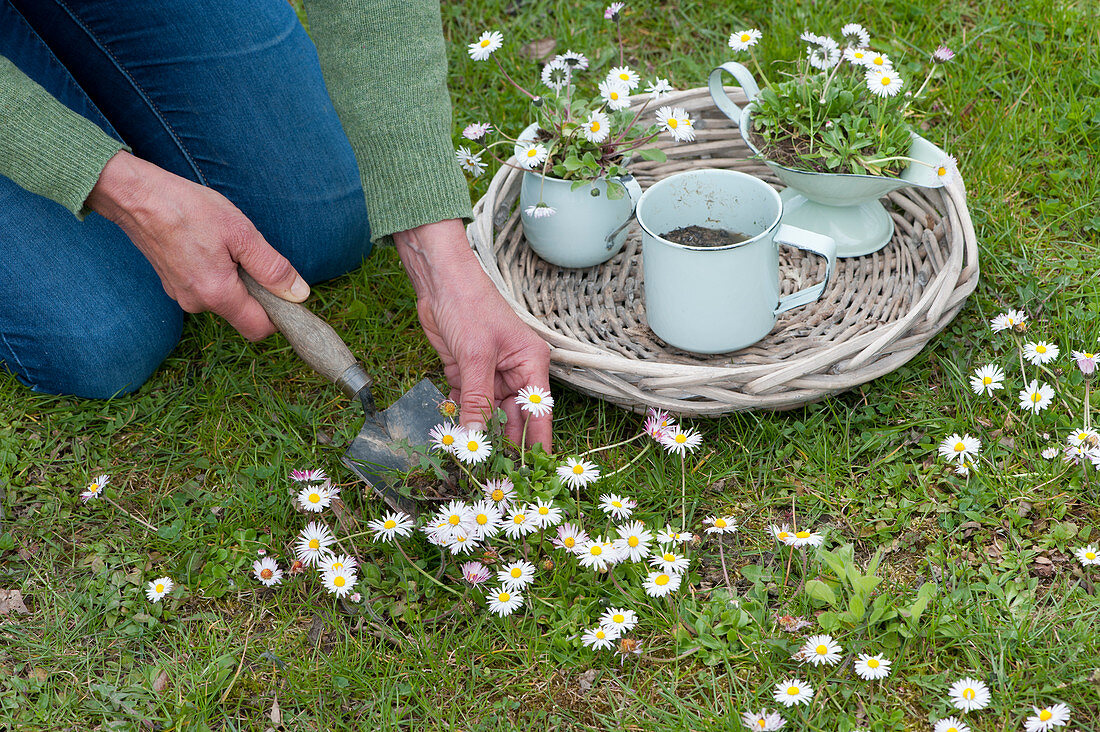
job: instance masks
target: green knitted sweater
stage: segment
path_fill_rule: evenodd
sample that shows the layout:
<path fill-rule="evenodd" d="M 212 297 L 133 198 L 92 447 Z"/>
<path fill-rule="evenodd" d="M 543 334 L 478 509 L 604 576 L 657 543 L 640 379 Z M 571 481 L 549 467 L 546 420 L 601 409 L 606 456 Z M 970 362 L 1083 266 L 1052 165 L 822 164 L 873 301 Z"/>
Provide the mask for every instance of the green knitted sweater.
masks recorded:
<path fill-rule="evenodd" d="M 469 189 L 455 159 L 451 136 L 451 109 L 446 83 L 447 65 L 438 0 L 306 0 L 311 36 L 317 48 L 329 93 L 351 143 L 359 165 L 374 241 L 386 241 L 392 233 L 447 219 L 470 217 Z M 0 173 L 28 190 L 56 201 L 82 219 L 89 212 L 84 203 L 109 158 L 126 147 L 62 104 L 0 56 Z"/>

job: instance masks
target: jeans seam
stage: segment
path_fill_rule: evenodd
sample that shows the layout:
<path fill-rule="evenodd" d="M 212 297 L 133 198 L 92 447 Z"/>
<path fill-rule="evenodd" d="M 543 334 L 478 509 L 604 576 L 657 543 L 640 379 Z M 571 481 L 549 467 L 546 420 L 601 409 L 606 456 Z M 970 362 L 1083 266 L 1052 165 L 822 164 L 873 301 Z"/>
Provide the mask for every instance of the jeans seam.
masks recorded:
<path fill-rule="evenodd" d="M 124 77 L 145 103 L 166 131 L 202 185 L 207 186 L 209 182 L 183 144 L 177 133 L 145 90 L 127 70 L 112 52 L 68 5 L 64 0 L 55 0 L 58 4 L 84 32 Z"/>
<path fill-rule="evenodd" d="M 18 357 L 18 353 L 12 347 L 4 333 L 0 332 L 0 338 L 11 357 L 11 361 L 21 372 L 27 382 L 31 381 L 30 376 L 30 372 Z M 8 359 L 5 357 L 3 360 L 7 363 Z"/>

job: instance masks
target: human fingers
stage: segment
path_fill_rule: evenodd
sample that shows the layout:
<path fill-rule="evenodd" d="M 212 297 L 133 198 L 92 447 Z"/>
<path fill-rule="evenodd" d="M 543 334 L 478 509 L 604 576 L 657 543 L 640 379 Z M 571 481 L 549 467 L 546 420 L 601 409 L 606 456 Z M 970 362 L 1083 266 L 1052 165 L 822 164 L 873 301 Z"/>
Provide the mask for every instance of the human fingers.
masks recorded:
<path fill-rule="evenodd" d="M 294 302 L 302 302 L 310 295 L 310 287 L 288 260 L 272 247 L 247 219 L 242 219 L 234 224 L 234 228 L 227 232 L 227 246 L 233 258 L 237 262 L 263 287 L 280 298 Z"/>

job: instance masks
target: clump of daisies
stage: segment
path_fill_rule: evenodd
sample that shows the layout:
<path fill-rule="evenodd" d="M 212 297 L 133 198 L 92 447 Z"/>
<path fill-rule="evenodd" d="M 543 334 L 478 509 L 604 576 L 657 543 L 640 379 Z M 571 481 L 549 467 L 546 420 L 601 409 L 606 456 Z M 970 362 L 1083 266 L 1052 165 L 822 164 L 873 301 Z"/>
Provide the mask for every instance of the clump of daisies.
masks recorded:
<path fill-rule="evenodd" d="M 604 73 L 598 74 L 585 54 L 570 50 L 558 55 L 544 65 L 538 85 L 524 86 L 505 67 L 498 53 L 506 41 L 500 31 L 487 31 L 467 47 L 474 62 L 494 62 L 508 84 L 530 100 L 534 125 L 513 137 L 489 121 L 470 123 L 461 133 L 470 144 L 460 146 L 456 153 L 460 166 L 474 178 L 486 171 L 486 155 L 496 158 L 500 163 L 564 180 L 593 182 L 607 178 L 607 197 L 617 199 L 625 196 L 625 188 L 617 179 L 630 174 L 624 162 L 629 158 L 665 160 L 664 152 L 651 146 L 662 134 L 679 143 L 695 139 L 693 119 L 681 106 L 659 104 L 673 89 L 666 79 L 654 78 L 642 90 L 643 78 L 625 62 L 621 37 L 621 19 L 624 8 L 621 3 L 607 19 L 614 21 L 619 34 L 617 61 Z M 525 216 L 540 218 L 554 215 L 556 211 L 541 200 L 524 211 Z M 493 149 L 499 146 L 511 147 L 515 160 L 503 161 Z M 489 135 L 495 132 L 499 139 L 489 144 Z M 592 195 L 599 195 L 599 189 L 592 186 Z"/>
<path fill-rule="evenodd" d="M 751 62 L 761 89 L 752 113 L 752 137 L 765 159 L 799 170 L 895 176 L 914 160 L 907 157 L 911 142 L 910 127 L 906 120 L 911 106 L 920 98 L 939 69 L 956 55 L 944 45 L 926 53 L 923 58 L 892 58 L 874 48 L 869 32 L 857 22 L 842 27 L 837 38 L 807 30 L 800 36 L 806 53 L 790 63 L 767 67 L 778 70 L 770 78 L 756 59 L 755 49 L 763 34 L 756 28 L 736 30 L 729 36 L 728 46 L 741 58 Z M 955 159 L 947 158 L 935 166 L 936 175 L 945 182 L 956 174 Z M 909 71 L 922 61 L 929 66 L 921 84 L 900 74 L 901 67 Z"/>

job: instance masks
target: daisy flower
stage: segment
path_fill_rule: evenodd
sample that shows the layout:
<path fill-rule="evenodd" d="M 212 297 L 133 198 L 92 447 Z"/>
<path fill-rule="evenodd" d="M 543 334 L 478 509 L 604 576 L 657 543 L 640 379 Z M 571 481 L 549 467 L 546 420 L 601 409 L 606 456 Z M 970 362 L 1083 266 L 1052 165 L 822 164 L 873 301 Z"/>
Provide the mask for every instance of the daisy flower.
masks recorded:
<path fill-rule="evenodd" d="M 596 144 L 602 143 L 608 136 L 610 132 L 610 121 L 607 115 L 599 110 L 595 110 L 590 113 L 582 128 L 582 133 L 587 141 Z"/>
<path fill-rule="evenodd" d="M 790 539 L 786 542 L 791 546 L 797 548 L 801 548 L 805 546 L 810 546 L 817 547 L 822 545 L 824 536 L 818 533 L 805 530 L 799 530 L 794 532 Z"/>
<path fill-rule="evenodd" d="M 694 140 L 695 136 L 692 122 L 684 108 L 664 106 L 657 110 L 656 115 L 657 122 L 663 130 L 669 132 L 675 141 L 681 142 Z"/>
<path fill-rule="evenodd" d="M 523 602 L 523 596 L 518 592 L 508 590 L 501 586 L 486 596 L 488 607 L 490 611 L 497 614 L 502 617 L 509 615 L 522 606 Z"/>
<path fill-rule="evenodd" d="M 941 456 L 948 460 L 955 460 L 961 463 L 968 460 L 973 460 L 979 452 L 981 445 L 980 440 L 967 434 L 963 436 L 953 433 L 944 439 L 939 446 L 938 451 Z"/>
<path fill-rule="evenodd" d="M 848 46 L 843 51 L 843 58 L 856 66 L 865 66 L 867 58 L 870 53 L 869 51 L 863 48 L 857 48 Z"/>
<path fill-rule="evenodd" d="M 619 14 L 625 6 L 625 3 L 621 2 L 613 2 L 605 9 L 604 18 L 608 20 L 617 19 Z"/>
<path fill-rule="evenodd" d="M 305 470 L 292 470 L 290 476 L 293 481 L 309 483 L 314 482 L 322 482 L 327 479 L 327 475 L 323 469 L 309 469 Z"/>
<path fill-rule="evenodd" d="M 738 528 L 735 517 L 730 516 L 720 517 L 710 516 L 705 519 L 704 523 L 707 527 L 704 531 L 708 534 L 715 534 L 736 533 Z"/>
<path fill-rule="evenodd" d="M 468 533 L 476 529 L 473 509 L 463 501 L 455 499 L 450 501 L 437 512 L 434 523 L 442 522 L 453 531 L 462 531 Z"/>
<path fill-rule="evenodd" d="M 1008 329 L 1018 328 L 1027 321 L 1027 315 L 1022 311 L 1013 309 L 995 316 L 990 322 L 991 331 L 995 333 Z"/>
<path fill-rule="evenodd" d="M 755 714 L 748 712 L 743 713 L 741 718 L 743 726 L 748 729 L 760 732 L 773 732 L 780 729 L 785 725 L 785 721 L 778 712 L 770 712 L 766 709 L 762 709 Z"/>
<path fill-rule="evenodd" d="M 540 417 L 551 413 L 554 404 L 554 400 L 549 391 L 536 386 L 527 386 L 519 390 L 514 400 L 520 408 L 536 417 Z"/>
<path fill-rule="evenodd" d="M 675 453 L 683 457 L 686 452 L 693 452 L 701 443 L 702 438 L 701 433 L 691 428 L 684 430 L 678 426 L 667 429 L 659 441 L 668 451 L 670 454 Z"/>
<path fill-rule="evenodd" d="M 568 85 L 571 79 L 572 71 L 569 65 L 559 58 L 556 58 L 544 65 L 541 75 L 541 80 L 543 84 L 556 92 L 559 92 Z"/>
<path fill-rule="evenodd" d="M 892 64 L 890 60 L 886 55 L 872 51 L 867 54 L 864 64 L 867 68 L 872 70 L 887 71 L 892 70 Z"/>
<path fill-rule="evenodd" d="M 1020 391 L 1019 396 L 1020 408 L 1025 411 L 1032 411 L 1033 414 L 1037 414 L 1043 409 L 1049 406 L 1055 393 L 1053 389 L 1044 382 L 1041 386 L 1037 380 L 1032 380 L 1028 385 L 1026 389 Z"/>
<path fill-rule="evenodd" d="M 731 34 L 728 40 L 728 44 L 731 49 L 735 51 L 743 51 L 755 46 L 762 37 L 762 33 L 758 29 L 754 28 L 745 30 L 737 31 Z"/>
<path fill-rule="evenodd" d="M 617 637 L 630 631 L 637 625 L 638 619 L 636 613 L 632 610 L 624 608 L 610 608 L 601 615 L 598 622 L 600 627 L 614 631 Z"/>
<path fill-rule="evenodd" d="M 803 704 L 807 704 L 812 700 L 814 692 L 811 684 L 793 678 L 782 681 L 775 686 L 773 697 L 775 701 L 787 707 Z"/>
<path fill-rule="evenodd" d="M 351 591 L 357 581 L 357 576 L 351 569 L 337 569 L 335 570 L 327 570 L 322 573 L 322 583 L 327 591 L 339 598 L 343 597 Z"/>
<path fill-rule="evenodd" d="M 638 74 L 627 66 L 613 67 L 608 73 L 606 77 L 607 81 L 617 82 L 625 86 L 628 91 L 632 91 L 640 85 L 640 78 Z"/>
<path fill-rule="evenodd" d="M 655 572 L 650 572 L 643 583 L 643 587 L 647 595 L 654 597 L 660 597 L 665 596 L 679 588 L 682 581 L 682 574 L 657 571 Z"/>
<path fill-rule="evenodd" d="M 892 97 L 898 94 L 903 85 L 902 79 L 890 69 L 885 70 L 879 69 L 873 69 L 866 74 L 865 81 L 868 88 L 875 95 L 881 97 Z"/>
<path fill-rule="evenodd" d="M 970 385 L 973 392 L 980 395 L 984 393 L 989 396 L 992 396 L 994 391 L 1004 388 L 1005 371 L 1001 368 L 993 364 L 990 364 L 976 369 L 970 379 Z"/>
<path fill-rule="evenodd" d="M 1078 367 L 1085 376 L 1091 376 L 1095 371 L 1098 354 L 1089 352 L 1072 351 L 1072 356 Z"/>
<path fill-rule="evenodd" d="M 464 463 L 476 464 L 485 461 L 493 451 L 484 432 L 473 430 L 466 433 L 463 439 L 457 443 L 455 454 Z"/>
<path fill-rule="evenodd" d="M 498 31 L 485 31 L 476 42 L 468 44 L 468 52 L 471 58 L 476 61 L 485 61 L 497 50 L 503 46 L 503 35 Z"/>
<path fill-rule="evenodd" d="M 839 63 L 841 56 L 839 45 L 836 41 L 828 37 L 819 37 L 818 42 L 813 46 L 807 49 L 808 60 L 811 66 L 820 70 L 828 70 L 833 68 Z"/>
<path fill-rule="evenodd" d="M 986 684 L 979 680 L 967 677 L 955 683 L 947 690 L 951 705 L 964 712 L 968 712 L 985 708 L 990 702 L 991 697 L 990 692 Z"/>
<path fill-rule="evenodd" d="M 467 554 L 475 550 L 480 544 L 477 532 L 467 532 L 463 530 L 452 531 L 449 538 L 444 541 L 444 546 L 454 555 L 463 554 Z"/>
<path fill-rule="evenodd" d="M 793 533 L 788 524 L 783 524 L 782 526 L 772 525 L 769 526 L 769 531 L 778 541 L 788 545 L 793 538 Z"/>
<path fill-rule="evenodd" d="M 680 574 L 684 573 L 689 567 L 689 560 L 684 556 L 676 554 L 666 547 L 662 547 L 661 551 L 652 555 L 649 561 L 650 565 L 662 572 Z"/>
<path fill-rule="evenodd" d="M 651 408 L 648 412 L 643 428 L 646 433 L 655 440 L 659 441 L 668 431 L 676 427 L 676 423 L 667 412 L 659 410 L 655 410 Z"/>
<path fill-rule="evenodd" d="M 528 504 L 527 511 L 539 529 L 543 529 L 552 527 L 560 523 L 563 517 L 562 508 L 554 506 L 552 502 L 545 501 L 540 498 L 534 503 Z"/>
<path fill-rule="evenodd" d="M 515 498 L 515 491 L 514 486 L 508 478 L 486 481 L 483 488 L 483 493 L 486 499 L 490 501 L 502 511 L 508 507 Z"/>
<path fill-rule="evenodd" d="M 534 532 L 538 529 L 538 523 L 529 513 L 526 509 L 519 509 L 513 511 L 504 517 L 502 521 L 502 528 L 507 537 L 511 539 L 519 538 Z"/>
<path fill-rule="evenodd" d="M 270 557 L 264 557 L 253 562 L 253 569 L 255 578 L 266 586 L 270 587 L 278 584 L 282 581 L 283 571 L 279 568 L 275 559 Z"/>
<path fill-rule="evenodd" d="M 389 512 L 380 519 L 369 521 L 367 527 L 376 533 L 374 540 L 383 542 L 392 541 L 411 534 L 416 524 L 406 514 L 398 512 Z"/>
<path fill-rule="evenodd" d="M 482 138 L 492 130 L 492 126 L 488 123 L 472 123 L 465 127 L 462 133 L 463 137 L 470 140 L 476 141 Z"/>
<path fill-rule="evenodd" d="M 658 78 L 653 82 L 647 85 L 645 91 L 650 94 L 653 101 L 657 101 L 674 90 L 667 79 Z"/>
<path fill-rule="evenodd" d="M 557 475 L 571 488 L 580 488 L 598 480 L 600 473 L 598 466 L 594 463 L 569 456 L 564 464 L 556 468 Z"/>
<path fill-rule="evenodd" d="M 1100 564 L 1100 552 L 1095 545 L 1091 545 L 1081 548 L 1075 549 L 1074 552 L 1080 563 L 1084 566 Z"/>
<path fill-rule="evenodd" d="M 619 657 L 621 666 L 626 658 L 631 655 L 640 655 L 642 652 L 642 645 L 641 641 L 634 638 L 620 638 L 615 652 Z"/>
<path fill-rule="evenodd" d="M 625 560 L 636 562 L 644 560 L 650 554 L 649 545 L 652 540 L 652 535 L 641 522 L 636 521 L 616 528 L 619 538 L 614 542 L 615 548 Z"/>
<path fill-rule="evenodd" d="M 861 25 L 857 23 L 849 23 L 842 27 L 841 34 L 848 47 L 865 47 L 869 45 L 870 39 L 868 31 Z"/>
<path fill-rule="evenodd" d="M 1023 354 L 1023 358 L 1034 365 L 1039 365 L 1046 364 L 1056 359 L 1060 352 L 1058 346 L 1044 341 L 1028 342 L 1024 345 Z"/>
<path fill-rule="evenodd" d="M 672 544 L 689 542 L 693 539 L 693 535 L 689 532 L 683 532 L 677 531 L 667 524 L 664 530 L 657 532 L 656 541 L 661 544 Z"/>
<path fill-rule="evenodd" d="M 558 527 L 557 537 L 551 541 L 553 546 L 572 551 L 589 540 L 588 535 L 581 529 L 572 525 L 571 523 L 566 523 Z"/>
<path fill-rule="evenodd" d="M 318 522 L 310 522 L 299 535 L 295 551 L 297 559 L 307 566 L 316 565 L 324 555 L 328 553 L 328 548 L 335 542 L 335 538 L 327 526 Z"/>
<path fill-rule="evenodd" d="M 969 726 L 954 717 L 947 717 L 936 722 L 933 728 L 933 732 L 970 732 Z"/>
<path fill-rule="evenodd" d="M 85 504 L 90 500 L 101 498 L 104 490 L 110 480 L 109 476 L 104 474 L 97 477 L 91 482 L 87 486 L 86 490 L 79 495 Z"/>
<path fill-rule="evenodd" d="M 630 105 L 628 97 L 630 90 L 623 84 L 617 81 L 606 80 L 599 83 L 598 88 L 600 96 L 611 110 L 615 111 L 623 109 Z"/>
<path fill-rule="evenodd" d="M 517 144 L 516 148 L 518 161 L 519 165 L 525 169 L 532 170 L 543 164 L 547 157 L 548 152 L 545 146 L 540 143 L 528 141 L 524 141 Z"/>
<path fill-rule="evenodd" d="M 146 595 L 151 602 L 158 602 L 173 589 L 174 583 L 171 578 L 165 576 L 149 582 L 146 589 Z"/>
<path fill-rule="evenodd" d="M 491 577 L 491 572 L 485 565 L 477 561 L 469 561 L 464 563 L 460 567 L 460 571 L 464 580 L 473 586 L 476 586 L 485 582 Z"/>
<path fill-rule="evenodd" d="M 885 678 L 889 675 L 891 662 L 889 659 L 884 658 L 882 654 L 871 655 L 865 654 L 859 654 L 854 666 L 855 673 L 865 680 L 877 680 Z"/>
<path fill-rule="evenodd" d="M 629 498 L 621 497 L 616 494 L 604 494 L 600 496 L 600 502 L 599 506 L 600 510 L 617 520 L 624 520 L 629 518 L 636 506 L 636 502 Z"/>
<path fill-rule="evenodd" d="M 580 545 L 575 551 L 581 566 L 596 571 L 602 571 L 606 569 L 617 561 L 613 545 L 609 545 L 604 538 L 596 537 Z"/>
<path fill-rule="evenodd" d="M 1041 451 L 1041 457 L 1047 460 L 1051 460 L 1059 454 L 1060 450 L 1059 446 L 1050 446 Z"/>
<path fill-rule="evenodd" d="M 584 631 L 581 637 L 581 642 L 583 646 L 591 648 L 595 650 L 607 649 L 611 649 L 614 641 L 618 639 L 621 634 L 617 631 L 600 626 Z"/>
<path fill-rule="evenodd" d="M 1034 714 L 1028 717 L 1024 724 L 1026 732 L 1046 732 L 1058 726 L 1066 725 L 1070 718 L 1071 710 L 1065 703 L 1057 703 L 1053 705 L 1041 708 L 1033 707 Z"/>
<path fill-rule="evenodd" d="M 518 561 L 506 565 L 501 569 L 497 571 L 497 579 L 506 590 L 520 590 L 533 582 L 535 571 L 535 567 L 532 563 L 525 561 Z"/>
<path fill-rule="evenodd" d="M 448 453 L 454 454 L 457 444 L 465 437 L 465 430 L 461 427 L 453 422 L 447 422 L 435 426 L 429 431 L 429 435 L 433 448 Z"/>
<path fill-rule="evenodd" d="M 471 506 L 473 529 L 479 538 L 488 539 L 493 537 L 500 529 L 502 514 L 496 505 L 490 500 L 481 500 Z"/>
<path fill-rule="evenodd" d="M 954 181 L 958 176 L 958 170 L 957 161 L 954 156 L 948 155 L 943 159 L 933 168 L 937 179 L 941 185 L 947 185 Z"/>
<path fill-rule="evenodd" d="M 940 45 L 932 54 L 932 58 L 933 62 L 945 63 L 951 60 L 955 57 L 955 53 L 948 47 L 944 45 Z"/>
<path fill-rule="evenodd" d="M 305 485 L 297 495 L 297 503 L 305 510 L 311 512 L 320 512 L 330 506 L 332 495 L 330 482 L 326 481 L 320 486 L 309 484 Z"/>
<path fill-rule="evenodd" d="M 1083 427 L 1073 431 L 1067 438 L 1067 442 L 1072 446 L 1086 445 L 1089 447 L 1096 447 L 1100 442 L 1100 435 L 1093 429 Z"/>
<path fill-rule="evenodd" d="M 487 167 L 481 158 L 481 152 L 474 153 L 468 148 L 464 146 L 460 146 L 455 152 L 456 158 L 461 168 L 472 175 L 473 177 L 477 177 L 484 173 Z"/>
<path fill-rule="evenodd" d="M 1068 445 L 1064 448 L 1063 457 L 1063 462 L 1075 465 L 1080 465 L 1091 458 L 1092 448 L 1084 444 L 1079 445 Z"/>
<path fill-rule="evenodd" d="M 842 647 L 829 635 L 818 635 L 807 638 L 799 652 L 802 659 L 814 665 L 836 665 L 841 659 Z"/>
<path fill-rule="evenodd" d="M 588 69 L 589 61 L 585 55 L 568 49 L 566 52 L 555 57 L 555 59 L 563 62 L 573 70 L 582 71 Z"/>
<path fill-rule="evenodd" d="M 530 205 L 524 209 L 524 213 L 529 217 L 536 219 L 547 218 L 556 214 L 557 212 L 555 208 L 541 201 L 536 204 Z"/>
<path fill-rule="evenodd" d="M 824 38 L 808 30 L 805 30 L 800 36 L 800 40 L 809 44 L 818 44 Z"/>

